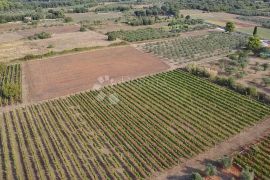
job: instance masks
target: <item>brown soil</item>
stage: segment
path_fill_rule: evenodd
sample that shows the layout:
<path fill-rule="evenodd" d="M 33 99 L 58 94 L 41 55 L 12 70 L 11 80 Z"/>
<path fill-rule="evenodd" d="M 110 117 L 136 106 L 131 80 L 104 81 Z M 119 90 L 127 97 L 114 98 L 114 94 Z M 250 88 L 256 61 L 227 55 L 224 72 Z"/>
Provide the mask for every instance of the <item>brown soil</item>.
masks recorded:
<path fill-rule="evenodd" d="M 60 34 L 65 33 L 78 32 L 80 28 L 80 26 L 78 25 L 62 25 L 64 26 L 60 26 L 44 27 L 40 27 L 24 30 L 22 30 L 17 32 L 18 34 L 24 36 L 22 37 L 26 37 L 34 35 L 35 33 L 46 32 L 54 34 Z"/>
<path fill-rule="evenodd" d="M 145 75 L 160 72 L 168 69 L 168 66 L 160 60 L 149 54 L 142 53 L 134 48 L 128 46 L 124 47 L 111 48 L 100 50 L 52 58 L 46 60 L 34 61 L 28 61 L 23 64 L 23 69 L 25 76 L 24 80 L 27 88 L 26 93 L 27 97 L 26 101 L 29 102 L 38 102 L 37 101 L 49 99 L 74 93 L 90 89 L 92 89 L 95 84 L 99 83 L 98 78 L 101 77 L 108 76 L 116 82 L 123 80 L 126 80 Z"/>

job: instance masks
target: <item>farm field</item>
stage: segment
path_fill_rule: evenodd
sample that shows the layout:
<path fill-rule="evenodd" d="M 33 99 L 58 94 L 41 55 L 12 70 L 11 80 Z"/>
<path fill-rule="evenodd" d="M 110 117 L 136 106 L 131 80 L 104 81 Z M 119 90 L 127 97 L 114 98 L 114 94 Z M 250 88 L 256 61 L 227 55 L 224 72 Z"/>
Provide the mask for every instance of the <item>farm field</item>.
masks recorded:
<path fill-rule="evenodd" d="M 0 178 L 5 179 L 64 179 L 68 178 L 75 179 L 118 179 L 126 179 L 145 178 L 155 172 L 165 170 L 194 156 L 238 133 L 245 128 L 253 125 L 270 115 L 270 108 L 244 97 L 181 71 L 176 70 L 104 88 L 98 91 L 92 91 L 17 109 L 4 113 L 1 119 L 1 132 L 0 137 L 1 141 L 0 152 L 1 161 L 0 168 Z M 118 99 L 112 103 L 111 95 Z"/>
<path fill-rule="evenodd" d="M 30 101 L 36 101 L 48 99 L 90 89 L 92 89 L 95 83 L 99 83 L 98 80 L 99 77 L 108 76 L 117 82 L 140 76 L 167 70 L 168 66 L 152 55 L 141 52 L 132 47 L 126 46 L 128 47 L 111 48 L 82 53 L 51 58 L 47 60 L 37 61 L 29 61 L 24 63 L 23 65 L 25 72 L 25 84 L 27 84 L 28 90 L 26 90 L 28 95 L 27 98 Z"/>
<path fill-rule="evenodd" d="M 106 46 L 119 41 L 111 42 L 107 41 L 107 36 L 93 31 L 79 32 L 80 25 L 69 25 L 60 26 L 44 27 L 39 27 L 31 29 L 22 30 L 7 32 L 0 34 L 0 61 L 8 61 L 23 57 L 30 54 L 43 54 L 47 53 L 51 51 L 60 52 L 58 51 L 68 50 L 76 48 L 92 47 L 101 46 Z M 52 37 L 47 39 L 29 40 L 28 37 L 41 32 L 47 32 L 52 34 Z"/>
<path fill-rule="evenodd" d="M 247 166 L 251 168 L 255 173 L 258 178 L 264 180 L 268 180 L 270 177 L 270 157 L 269 159 L 270 151 L 270 133 L 269 135 L 263 138 L 259 141 L 242 152 L 238 154 L 235 158 L 236 163 L 240 166 L 244 168 Z"/>
<path fill-rule="evenodd" d="M 14 104 L 18 103 L 22 101 L 22 90 L 21 83 L 22 79 L 21 70 L 21 65 L 19 64 L 11 64 L 13 65 L 8 65 L 6 68 L 5 72 L 1 77 L 0 86 L 1 90 L 5 84 L 16 84 L 18 87 L 20 92 L 17 96 L 17 97 L 8 98 L 4 96 L 2 90 L 0 93 L 0 105 L 2 106 Z"/>
<path fill-rule="evenodd" d="M 178 64 L 185 63 L 191 61 L 197 61 L 206 58 L 228 54 L 231 50 L 236 49 L 244 45 L 247 40 L 246 36 L 237 33 L 233 34 L 221 33 L 214 32 L 208 35 L 198 36 L 183 38 L 182 37 L 163 41 L 150 43 L 146 43 L 138 47 L 147 52 L 153 53 L 165 59 L 169 63 L 174 64 Z"/>
<path fill-rule="evenodd" d="M 220 76 L 227 77 L 231 77 L 235 78 L 235 81 L 244 85 L 256 87 L 258 90 L 267 94 L 270 95 L 270 88 L 269 84 L 266 83 L 266 81 L 270 76 L 270 69 L 268 68 L 264 69 L 263 67 L 264 65 L 269 63 L 269 60 L 255 57 L 247 57 L 246 64 L 247 65 L 243 68 L 239 67 L 237 60 L 233 60 L 225 57 L 226 58 L 220 58 L 216 61 L 210 62 L 204 62 L 200 63 L 199 66 L 203 68 L 210 69 L 215 72 Z"/>
<path fill-rule="evenodd" d="M 266 28 L 258 27 L 258 35 L 260 38 L 270 40 L 270 29 Z M 252 35 L 254 28 L 243 28 L 238 30 L 241 32 L 246 33 Z"/>
<path fill-rule="evenodd" d="M 67 17 L 71 17 L 74 21 L 75 22 L 77 23 L 81 21 L 85 21 L 86 20 L 90 22 L 99 21 L 105 21 L 107 20 L 121 18 L 123 15 L 123 13 L 119 12 L 115 12 L 101 13 L 89 12 L 87 13 L 69 13 L 68 12 Z"/>
<path fill-rule="evenodd" d="M 260 25 L 253 22 L 245 21 L 237 19 L 238 15 L 226 13 L 220 12 L 205 12 L 198 10 L 182 10 L 181 9 L 180 14 L 189 15 L 194 18 L 199 18 L 203 19 L 207 22 L 221 26 L 223 26 L 224 27 L 227 22 L 230 21 L 235 23 L 236 27 L 237 30 L 243 28 L 254 28 L 254 26 L 258 25 Z"/>

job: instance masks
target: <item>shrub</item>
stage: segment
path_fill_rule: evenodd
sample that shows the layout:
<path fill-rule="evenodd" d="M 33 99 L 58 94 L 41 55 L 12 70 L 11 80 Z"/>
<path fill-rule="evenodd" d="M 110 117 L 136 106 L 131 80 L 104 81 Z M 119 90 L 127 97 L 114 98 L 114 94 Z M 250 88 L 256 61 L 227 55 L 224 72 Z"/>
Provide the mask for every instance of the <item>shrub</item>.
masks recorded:
<path fill-rule="evenodd" d="M 231 167 L 233 163 L 233 158 L 228 156 L 224 156 L 223 158 L 218 161 L 222 167 L 226 169 Z"/>
<path fill-rule="evenodd" d="M 20 88 L 18 84 L 11 83 L 7 83 L 3 85 L 2 88 L 2 92 L 3 96 L 10 99 L 11 98 L 18 98 L 20 95 Z"/>
<path fill-rule="evenodd" d="M 51 43 L 50 46 L 49 44 L 47 48 L 54 48 L 54 47 Z"/>
<path fill-rule="evenodd" d="M 256 96 L 257 94 L 257 89 L 254 87 L 247 87 L 247 91 L 248 95 L 252 96 Z"/>
<path fill-rule="evenodd" d="M 37 33 L 33 36 L 29 36 L 28 38 L 29 40 L 44 39 L 51 38 L 51 33 L 45 32 L 40 32 L 42 33 Z"/>
<path fill-rule="evenodd" d="M 197 173 L 193 173 L 191 177 L 192 180 L 203 180 L 203 178 L 200 174 L 196 172 Z"/>
<path fill-rule="evenodd" d="M 81 26 L 79 31 L 82 32 L 83 32 L 87 31 L 86 27 L 82 26 Z"/>
<path fill-rule="evenodd" d="M 248 168 L 243 169 L 241 173 L 240 178 L 242 180 L 253 180 L 255 175 L 254 174 L 254 173 L 251 169 L 247 167 Z"/>
<path fill-rule="evenodd" d="M 109 33 L 108 36 L 108 41 L 115 41 L 116 40 L 116 36 L 112 33 Z"/>
<path fill-rule="evenodd" d="M 264 63 L 263 65 L 262 63 L 263 70 L 265 71 L 269 68 L 269 64 L 268 63 Z"/>
<path fill-rule="evenodd" d="M 205 173 L 207 176 L 212 176 L 217 175 L 217 170 L 215 166 L 211 164 L 209 164 L 206 166 Z"/>
<path fill-rule="evenodd" d="M 269 86 L 270 84 L 270 78 L 264 78 L 262 79 L 265 86 Z"/>
<path fill-rule="evenodd" d="M 70 17 L 65 17 L 64 20 L 65 23 L 68 23 L 73 21 L 74 20 Z"/>

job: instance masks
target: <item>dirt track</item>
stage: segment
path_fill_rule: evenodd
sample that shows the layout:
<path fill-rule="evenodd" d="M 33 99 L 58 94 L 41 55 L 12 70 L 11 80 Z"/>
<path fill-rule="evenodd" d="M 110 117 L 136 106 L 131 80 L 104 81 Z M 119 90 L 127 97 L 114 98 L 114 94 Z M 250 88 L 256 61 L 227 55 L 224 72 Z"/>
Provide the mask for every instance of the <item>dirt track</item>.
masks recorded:
<path fill-rule="evenodd" d="M 229 155 L 236 151 L 241 150 L 241 147 L 248 145 L 253 142 L 266 135 L 270 133 L 270 118 L 266 119 L 267 120 L 262 121 L 256 125 L 248 128 L 244 130 L 240 133 L 226 141 L 212 148 L 205 152 L 198 155 L 182 164 L 162 173 L 156 174 L 150 179 L 156 179 L 185 180 L 189 177 L 191 173 L 200 171 L 204 170 L 206 163 L 215 161 L 224 155 Z"/>
<path fill-rule="evenodd" d="M 152 55 L 141 52 L 132 47 L 126 46 L 128 47 L 120 47 L 94 51 L 52 58 L 45 60 L 24 62 L 23 69 L 25 76 L 24 80 L 26 84 L 27 89 L 25 102 L 35 102 L 53 98 L 91 89 L 93 88 L 95 84 L 100 84 L 97 78 L 107 76 L 111 79 L 118 82 L 149 74 L 160 72 L 169 68 L 167 65 Z"/>

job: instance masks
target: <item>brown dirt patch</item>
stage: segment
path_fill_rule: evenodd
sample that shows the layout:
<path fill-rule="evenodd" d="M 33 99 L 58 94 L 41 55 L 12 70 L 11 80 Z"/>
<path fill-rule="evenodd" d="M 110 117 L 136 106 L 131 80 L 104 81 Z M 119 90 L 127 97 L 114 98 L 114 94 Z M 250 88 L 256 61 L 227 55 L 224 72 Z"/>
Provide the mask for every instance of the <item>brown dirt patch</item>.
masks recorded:
<path fill-rule="evenodd" d="M 44 27 L 40 27 L 24 30 L 18 31 L 18 34 L 24 36 L 22 37 L 26 37 L 34 35 L 36 33 L 44 32 L 48 32 L 54 34 L 60 34 L 65 33 L 78 32 L 81 26 L 73 24 L 75 25 L 66 25 L 60 26 Z"/>
<path fill-rule="evenodd" d="M 145 75 L 160 72 L 168 69 L 167 65 L 155 57 L 149 54 L 143 53 L 130 46 L 123 47 L 111 48 L 76 54 L 52 58 L 46 60 L 34 61 L 28 61 L 23 64 L 23 70 L 25 74 L 24 83 L 27 83 L 27 90 L 26 94 L 28 94 L 27 99 L 30 102 L 35 102 L 39 101 L 67 95 L 85 90 L 92 89 L 95 84 L 98 83 L 98 78 L 101 77 L 108 76 L 118 82 L 122 80 L 126 80 Z"/>

